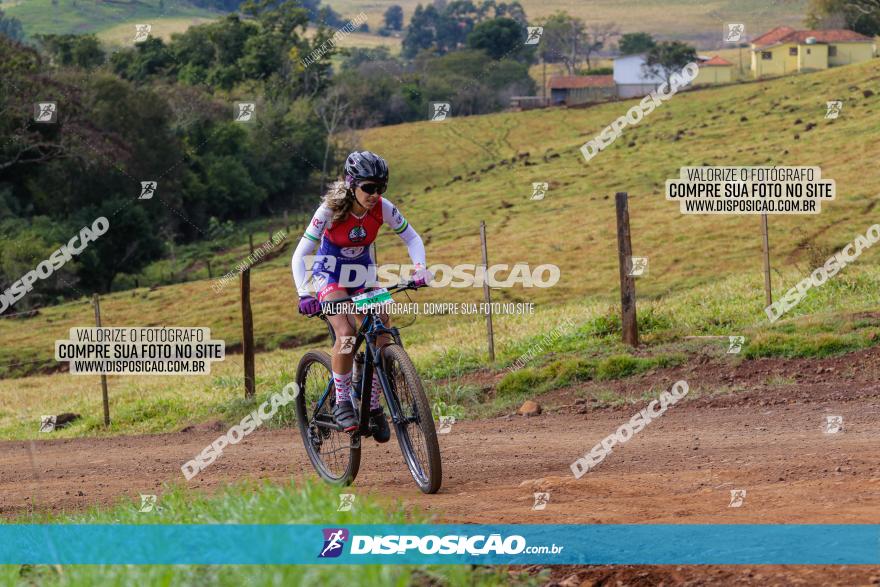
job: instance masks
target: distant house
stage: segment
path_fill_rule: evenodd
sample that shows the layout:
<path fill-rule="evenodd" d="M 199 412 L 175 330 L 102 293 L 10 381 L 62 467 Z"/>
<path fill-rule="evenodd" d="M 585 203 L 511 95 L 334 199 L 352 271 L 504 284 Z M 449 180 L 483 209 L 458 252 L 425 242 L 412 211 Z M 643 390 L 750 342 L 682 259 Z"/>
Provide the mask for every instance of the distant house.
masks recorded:
<path fill-rule="evenodd" d="M 733 76 L 734 64 L 716 55 L 710 58 L 702 57 L 698 59 L 699 71 L 697 77 L 693 80 L 692 85 L 729 83 L 733 81 Z"/>
<path fill-rule="evenodd" d="M 871 59 L 877 51 L 874 39 L 849 30 L 839 29 L 817 30 L 798 30 L 785 26 L 775 28 L 751 41 L 751 70 L 755 77 L 782 75 L 797 72 L 821 70 L 836 66 L 862 62 Z"/>
<path fill-rule="evenodd" d="M 546 100 L 541 96 L 512 96 L 510 99 L 510 110 L 517 111 L 528 110 L 538 108 L 542 108 L 546 106 Z"/>
<path fill-rule="evenodd" d="M 613 75 L 592 75 L 590 76 L 553 76 L 549 81 L 548 86 L 550 90 L 550 105 L 557 105 L 564 104 L 570 106 L 574 105 L 601 102 L 615 98 L 617 94 Z"/>
<path fill-rule="evenodd" d="M 653 74 L 645 69 L 646 56 L 642 54 L 624 56 L 614 59 L 613 66 L 613 80 L 617 87 L 619 98 L 629 98 L 645 96 L 653 91 L 666 80 L 662 76 Z"/>

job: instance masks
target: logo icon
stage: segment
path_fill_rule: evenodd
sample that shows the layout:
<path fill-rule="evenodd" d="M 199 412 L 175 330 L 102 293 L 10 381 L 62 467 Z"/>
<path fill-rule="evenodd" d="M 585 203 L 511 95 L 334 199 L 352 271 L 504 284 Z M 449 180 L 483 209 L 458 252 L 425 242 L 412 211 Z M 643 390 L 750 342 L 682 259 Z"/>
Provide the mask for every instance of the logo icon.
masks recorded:
<path fill-rule="evenodd" d="M 640 277 L 646 275 L 648 270 L 648 257 L 630 257 L 630 267 L 628 273 L 629 276 L 634 277 Z"/>
<path fill-rule="evenodd" d="M 247 123 L 255 121 L 255 103 L 251 102 L 235 102 L 235 116 L 234 120 L 237 122 Z"/>
<path fill-rule="evenodd" d="M 356 339 L 356 336 L 340 336 L 340 354 L 349 354 L 353 351 Z"/>
<path fill-rule="evenodd" d="M 157 182 L 153 181 L 141 181 L 141 193 L 138 199 L 142 200 L 151 199 L 155 193 L 157 186 Z"/>
<path fill-rule="evenodd" d="M 134 43 L 139 43 L 147 40 L 151 32 L 151 24 L 135 24 L 135 32 Z"/>
<path fill-rule="evenodd" d="M 56 415 L 42 415 L 41 418 L 40 428 L 40 432 L 53 432 L 55 428 L 56 424 Z"/>
<path fill-rule="evenodd" d="M 311 267 L 312 273 L 329 272 L 335 271 L 336 266 L 336 255 L 306 255 L 304 259 L 307 267 Z"/>
<path fill-rule="evenodd" d="M 742 490 L 733 489 L 735 490 L 730 490 L 731 498 L 730 502 L 728 507 L 733 507 L 737 508 L 742 506 L 744 502 L 746 495 L 746 490 L 742 489 Z"/>
<path fill-rule="evenodd" d="M 343 256 L 347 258 L 356 258 L 360 256 L 364 251 L 364 247 L 343 247 L 340 251 Z"/>
<path fill-rule="evenodd" d="M 156 495 L 144 494 L 140 494 L 141 504 L 139 510 L 140 513 L 148 513 L 153 511 L 156 509 L 157 497 Z"/>
<path fill-rule="evenodd" d="M 729 336 L 729 345 L 727 353 L 730 354 L 739 354 L 745 341 L 745 336 Z"/>
<path fill-rule="evenodd" d="M 53 123 L 57 121 L 57 102 L 41 102 L 34 104 L 34 121 L 40 123 Z"/>
<path fill-rule="evenodd" d="M 841 113 L 843 102 L 839 100 L 826 102 L 826 112 L 825 119 L 837 119 Z"/>
<path fill-rule="evenodd" d="M 324 537 L 323 547 L 318 558 L 334 558 L 338 557 L 342 554 L 345 541 L 349 538 L 349 530 L 341 528 L 322 529 Z"/>
<path fill-rule="evenodd" d="M 533 192 L 531 200 L 543 200 L 549 188 L 549 183 L 545 182 L 532 182 Z"/>
<path fill-rule="evenodd" d="M 826 416 L 826 420 L 824 424 L 824 433 L 829 434 L 834 434 L 839 433 L 843 431 L 843 416 L 830 415 Z"/>
<path fill-rule="evenodd" d="M 531 509 L 536 511 L 545 509 L 550 500 L 550 494 L 545 492 L 534 492 L 534 503 Z"/>
<path fill-rule="evenodd" d="M 351 511 L 354 504 L 355 498 L 355 494 L 340 494 L 340 503 L 337 511 Z"/>
<path fill-rule="evenodd" d="M 448 434 L 451 430 L 452 426 L 456 421 L 454 416 L 439 416 L 439 427 L 437 431 L 440 434 Z"/>
<path fill-rule="evenodd" d="M 539 26 L 534 27 L 527 27 L 528 34 L 524 45 L 533 45 L 539 43 L 540 40 L 543 33 L 543 27 Z"/>
<path fill-rule="evenodd" d="M 429 119 L 432 121 L 441 121 L 446 120 L 447 117 L 451 117 L 451 105 L 447 102 L 429 102 Z"/>
<path fill-rule="evenodd" d="M 355 243 L 363 241 L 367 236 L 366 230 L 361 226 L 358 225 L 353 227 L 350 231 L 348 236 L 350 241 Z"/>
<path fill-rule="evenodd" d="M 745 25 L 741 23 L 728 23 L 727 26 L 727 32 L 725 38 L 725 42 L 739 42 L 744 34 L 745 29 Z"/>

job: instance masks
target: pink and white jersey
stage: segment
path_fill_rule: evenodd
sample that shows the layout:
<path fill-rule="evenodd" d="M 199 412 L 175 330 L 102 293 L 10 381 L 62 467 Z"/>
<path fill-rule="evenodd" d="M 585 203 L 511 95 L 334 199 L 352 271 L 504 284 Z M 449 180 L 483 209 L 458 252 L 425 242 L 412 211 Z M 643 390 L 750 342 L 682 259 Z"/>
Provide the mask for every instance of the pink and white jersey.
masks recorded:
<path fill-rule="evenodd" d="M 320 275 L 333 282 L 340 267 L 345 264 L 371 265 L 370 246 L 375 240 L 382 224 L 387 224 L 404 242 L 412 262 L 423 267 L 426 263 L 424 246 L 420 237 L 395 206 L 389 201 L 380 197 L 378 202 L 360 218 L 351 213 L 343 221 L 332 223 L 332 210 L 322 204 L 315 213 L 303 235 L 291 261 L 291 267 L 298 294 L 302 296 L 310 294 L 307 272 Z M 317 256 L 312 267 L 306 267 L 305 258 L 312 253 L 319 242 Z M 341 262 L 332 264 L 337 268 L 331 271 L 326 261 L 329 256 Z"/>
<path fill-rule="evenodd" d="M 367 253 L 369 247 L 375 239 L 382 224 L 387 224 L 398 235 L 406 230 L 408 223 L 396 207 L 389 201 L 380 197 L 376 205 L 360 217 L 350 213 L 347 218 L 339 222 L 331 223 L 332 211 L 323 204 L 318 208 L 303 236 L 315 242 L 320 242 L 318 255 L 330 255 L 350 259 L 359 258 Z"/>

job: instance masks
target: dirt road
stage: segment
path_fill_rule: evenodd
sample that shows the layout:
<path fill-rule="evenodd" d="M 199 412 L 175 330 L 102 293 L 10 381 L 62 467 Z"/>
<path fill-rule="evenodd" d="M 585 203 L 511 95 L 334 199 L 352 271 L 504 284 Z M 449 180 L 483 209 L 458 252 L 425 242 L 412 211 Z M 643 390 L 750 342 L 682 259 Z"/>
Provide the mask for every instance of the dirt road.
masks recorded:
<path fill-rule="evenodd" d="M 395 441 L 381 446 L 367 440 L 355 493 L 373 493 L 380 499 L 397 498 L 435 514 L 440 522 L 507 523 L 880 523 L 880 348 L 827 360 L 759 360 L 738 363 L 696 358 L 685 367 L 657 371 L 600 387 L 637 398 L 647 389 L 686 380 L 692 392 L 582 478 L 574 479 L 569 464 L 627 420 L 645 403 L 595 410 L 578 397 L 598 383 L 557 391 L 540 398 L 546 413 L 530 418 L 511 416 L 456 423 L 449 434 L 440 435 L 444 469 L 444 484 L 439 495 L 422 496 L 410 478 Z M 8 517 L 34 509 L 69 510 L 114 502 L 119 496 L 161 492 L 163 482 L 185 482 L 179 467 L 225 430 L 198 428 L 186 432 L 153 436 L 0 443 L 0 516 Z M 572 584 L 708 584 L 880 584 L 880 569 L 873 567 L 604 567 L 554 569 L 554 577 Z M 296 430 L 258 431 L 225 451 L 222 457 L 188 484 L 209 491 L 225 483 L 246 478 L 279 481 L 313 475 Z M 822 428 L 828 415 L 843 416 L 843 433 L 827 434 Z M 550 492 L 550 502 L 543 511 L 532 510 L 534 491 Z M 741 507 L 729 507 L 732 489 L 747 490 Z"/>

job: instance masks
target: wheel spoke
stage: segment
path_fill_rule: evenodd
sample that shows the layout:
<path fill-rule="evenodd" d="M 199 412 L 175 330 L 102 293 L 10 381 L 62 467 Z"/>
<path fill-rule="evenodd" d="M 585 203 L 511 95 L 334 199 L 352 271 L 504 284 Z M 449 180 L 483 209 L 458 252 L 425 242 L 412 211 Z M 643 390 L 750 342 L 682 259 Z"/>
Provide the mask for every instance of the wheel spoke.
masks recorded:
<path fill-rule="evenodd" d="M 305 444 L 313 464 L 318 470 L 322 477 L 331 482 L 344 481 L 349 474 L 352 455 L 352 450 L 358 448 L 352 444 L 351 436 L 334 427 L 333 406 L 336 400 L 329 368 L 320 361 L 312 359 L 305 367 L 301 367 L 299 376 L 302 392 L 303 406 L 307 421 L 300 421 L 300 426 L 306 425 Z M 326 396 L 318 410 L 318 403 Z"/>
<path fill-rule="evenodd" d="M 410 450 L 413 458 L 408 459 L 411 470 L 419 479 L 420 483 L 427 483 L 426 467 L 429 462 L 426 452 L 426 441 L 418 424 L 419 420 L 417 407 L 403 371 L 395 360 L 391 364 L 391 379 L 393 388 L 397 396 L 403 417 L 401 427 L 405 443 Z M 409 426 L 410 422 L 417 425 Z"/>

